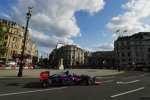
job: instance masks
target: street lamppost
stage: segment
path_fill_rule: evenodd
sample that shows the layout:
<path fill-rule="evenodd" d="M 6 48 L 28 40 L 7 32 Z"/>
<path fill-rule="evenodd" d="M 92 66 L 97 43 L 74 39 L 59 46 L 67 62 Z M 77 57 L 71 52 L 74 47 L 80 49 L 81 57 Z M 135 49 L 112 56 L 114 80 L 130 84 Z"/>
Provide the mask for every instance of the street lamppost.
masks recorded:
<path fill-rule="evenodd" d="M 6 63 L 5 61 L 6 65 L 8 63 L 9 55 L 9 51 L 10 47 L 9 49 L 10 43 L 11 35 L 8 42 L 8 46 L 6 45 L 7 52 L 6 53 Z M 6 31 L 7 33 L 6 34 L 9 34 L 9 27 L 7 27 Z M 7 36 L 8 39 L 8 35 Z"/>
<path fill-rule="evenodd" d="M 23 64 L 24 53 L 25 47 L 26 38 L 27 34 L 28 28 L 29 19 L 31 18 L 31 9 L 34 7 L 28 7 L 28 12 L 26 13 L 27 23 L 26 24 L 24 37 L 22 49 L 20 60 L 20 64 L 19 68 L 18 77 L 21 77 L 22 76 Z"/>
<path fill-rule="evenodd" d="M 9 48 L 10 50 L 9 46 L 9 44 L 7 48 L 6 46 L 7 50 L 6 57 L 6 65 L 8 63 L 9 55 Z"/>

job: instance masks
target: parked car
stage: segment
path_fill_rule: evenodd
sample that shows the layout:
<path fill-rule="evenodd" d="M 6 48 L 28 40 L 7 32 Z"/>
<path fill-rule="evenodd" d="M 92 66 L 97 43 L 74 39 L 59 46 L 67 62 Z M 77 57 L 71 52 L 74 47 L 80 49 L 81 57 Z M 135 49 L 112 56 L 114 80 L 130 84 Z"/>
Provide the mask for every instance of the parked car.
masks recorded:
<path fill-rule="evenodd" d="M 97 80 L 95 76 L 83 75 L 81 75 L 69 74 L 69 71 L 57 73 L 58 74 L 51 75 L 50 76 L 49 71 L 44 71 L 46 72 L 41 72 L 40 75 L 40 80 L 43 87 L 57 86 L 57 85 L 61 86 L 66 85 L 97 85 L 101 83 L 98 79 Z"/>

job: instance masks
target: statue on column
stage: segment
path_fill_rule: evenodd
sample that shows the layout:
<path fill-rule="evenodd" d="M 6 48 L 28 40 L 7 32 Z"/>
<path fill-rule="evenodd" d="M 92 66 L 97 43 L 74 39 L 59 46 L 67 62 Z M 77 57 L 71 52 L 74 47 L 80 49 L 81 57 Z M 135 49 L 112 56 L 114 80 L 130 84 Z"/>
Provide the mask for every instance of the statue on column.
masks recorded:
<path fill-rule="evenodd" d="M 63 58 L 62 57 L 59 61 L 59 63 L 58 68 L 62 70 L 64 70 L 63 62 Z"/>

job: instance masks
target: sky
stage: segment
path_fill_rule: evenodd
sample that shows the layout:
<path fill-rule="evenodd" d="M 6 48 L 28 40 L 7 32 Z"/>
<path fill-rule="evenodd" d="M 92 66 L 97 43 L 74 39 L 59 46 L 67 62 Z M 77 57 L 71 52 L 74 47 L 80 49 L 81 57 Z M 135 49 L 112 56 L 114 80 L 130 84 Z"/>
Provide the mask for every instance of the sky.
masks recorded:
<path fill-rule="evenodd" d="M 114 41 L 120 36 L 129 36 L 139 32 L 150 32 L 150 11 L 149 13 L 150 5 L 150 0 L 73 0 L 75 1 L 69 0 L 0 0 L 0 19 L 6 19 L 14 21 L 24 26 L 26 25 L 26 14 L 28 10 L 27 7 L 33 7 L 32 12 L 32 16 L 29 23 L 29 30 L 31 39 L 35 42 L 39 51 L 39 55 L 49 55 L 51 51 L 55 48 L 57 44 L 62 44 L 66 45 L 68 44 L 72 44 L 76 45 L 85 50 L 90 51 L 110 51 L 114 49 Z"/>

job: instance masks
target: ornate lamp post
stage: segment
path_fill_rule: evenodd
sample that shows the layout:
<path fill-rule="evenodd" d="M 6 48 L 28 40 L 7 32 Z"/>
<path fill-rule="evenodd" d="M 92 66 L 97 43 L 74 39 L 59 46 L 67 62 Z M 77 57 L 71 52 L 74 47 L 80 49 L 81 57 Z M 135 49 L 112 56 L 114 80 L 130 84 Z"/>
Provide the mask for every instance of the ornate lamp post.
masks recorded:
<path fill-rule="evenodd" d="M 20 64 L 19 68 L 18 77 L 21 77 L 22 76 L 23 64 L 24 55 L 25 45 L 26 39 L 28 28 L 29 19 L 31 18 L 31 9 L 34 7 L 28 7 L 28 11 L 26 15 L 27 21 L 25 29 L 25 31 L 23 43 L 21 55 L 20 60 Z"/>
<path fill-rule="evenodd" d="M 10 38 L 8 42 L 8 46 L 6 46 L 7 51 L 6 54 L 6 65 L 8 63 L 9 55 L 10 43 L 11 35 Z M 5 34 L 9 34 L 9 27 L 7 27 L 6 31 L 7 33 Z"/>

